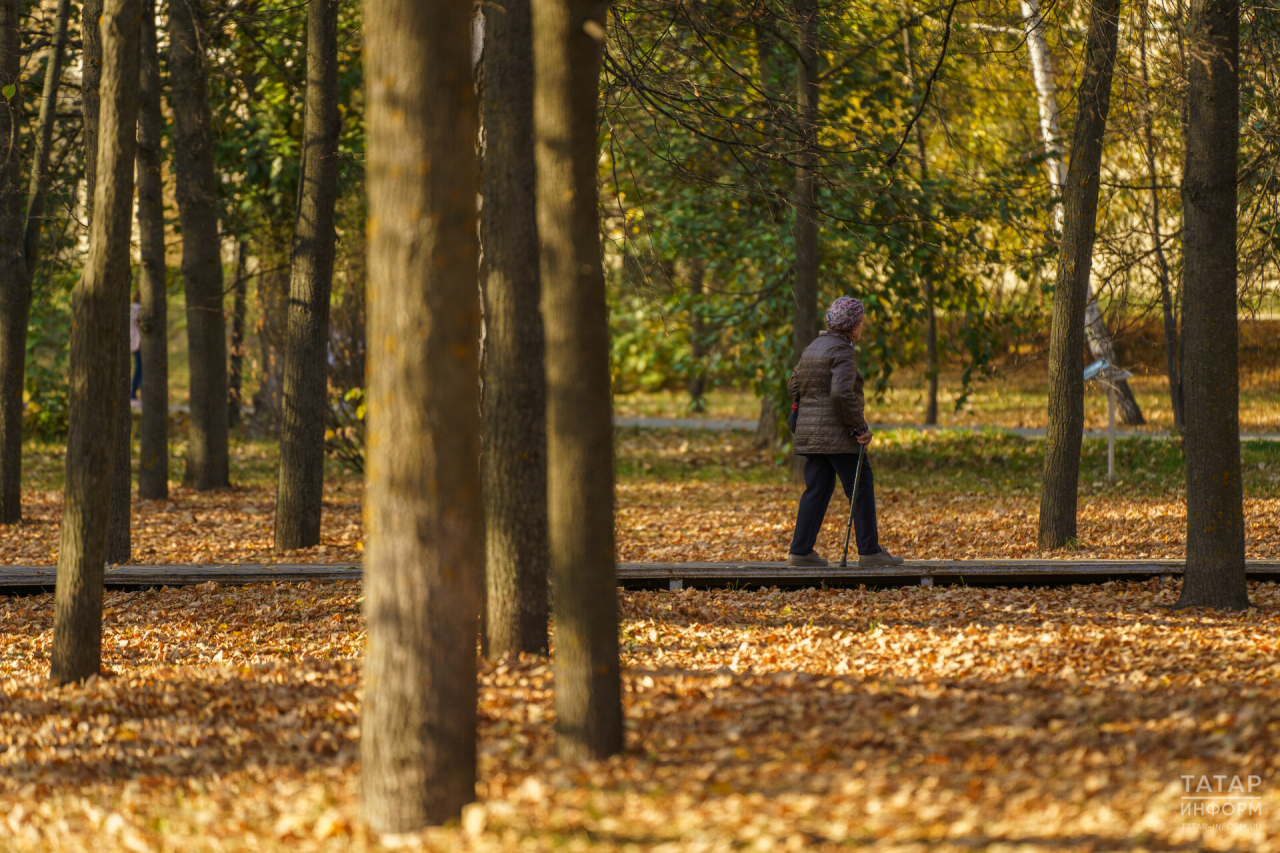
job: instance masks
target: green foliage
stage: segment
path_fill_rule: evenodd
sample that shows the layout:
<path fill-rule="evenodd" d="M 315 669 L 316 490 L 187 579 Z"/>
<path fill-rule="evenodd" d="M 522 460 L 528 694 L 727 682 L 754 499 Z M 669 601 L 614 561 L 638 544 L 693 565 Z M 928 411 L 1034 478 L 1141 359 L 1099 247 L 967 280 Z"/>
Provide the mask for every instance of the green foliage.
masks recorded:
<path fill-rule="evenodd" d="M 675 336 L 666 321 L 674 305 L 666 304 L 653 311 L 642 295 L 631 294 L 618 297 L 610 308 L 611 374 L 615 393 L 660 390 L 685 373 L 691 350 L 686 336 Z"/>
<path fill-rule="evenodd" d="M 325 437 L 325 449 L 344 469 L 362 475 L 364 468 L 366 403 L 364 389 L 358 387 L 342 392 L 330 386 Z"/>
<path fill-rule="evenodd" d="M 657 387 L 696 375 L 743 384 L 777 400 L 780 419 L 785 409 L 785 384 L 793 364 L 791 262 L 795 254 L 790 196 L 801 138 L 793 105 L 795 24 L 788 4 L 706 4 L 699 10 L 673 3 L 615 4 L 606 70 L 601 176 L 612 196 L 602 200 L 615 330 L 626 337 L 615 349 L 614 386 L 624 389 Z M 935 85 L 925 126 L 946 128 L 927 135 L 923 153 L 907 130 L 922 93 L 904 84 L 908 69 L 902 47 L 900 10 L 877 3 L 822 7 L 818 162 L 821 257 L 819 311 L 842 292 L 861 297 L 869 313 L 859 361 L 873 394 L 888 390 L 897 369 L 924 361 L 924 321 L 930 309 L 939 317 L 941 359 L 961 362 L 965 386 L 991 373 L 993 357 L 1007 338 L 1035 319 L 1022 303 L 992 301 L 993 284 L 1014 271 L 1025 283 L 1048 258 L 1039 229 L 1050 206 L 1033 129 L 1035 101 L 1025 98 L 1004 113 L 984 109 L 980 98 L 1004 98 L 990 89 L 991 67 L 971 53 L 975 39 L 955 31 L 949 70 Z M 923 51 L 940 49 L 941 12 L 911 28 Z M 687 358 L 694 316 L 700 317 L 708 354 L 700 365 Z M 689 293 L 689 270 L 696 261 L 705 271 L 705 290 L 698 298 Z M 917 164 L 922 153 L 931 161 L 927 171 Z"/>
<path fill-rule="evenodd" d="M 52 276 L 38 275 L 33 286 L 34 295 L 26 344 L 27 362 L 24 390 L 24 433 L 47 440 L 65 436 L 68 423 L 68 396 L 67 381 L 70 345 L 71 292 L 78 277 L 77 273 L 65 270 L 54 270 Z"/>

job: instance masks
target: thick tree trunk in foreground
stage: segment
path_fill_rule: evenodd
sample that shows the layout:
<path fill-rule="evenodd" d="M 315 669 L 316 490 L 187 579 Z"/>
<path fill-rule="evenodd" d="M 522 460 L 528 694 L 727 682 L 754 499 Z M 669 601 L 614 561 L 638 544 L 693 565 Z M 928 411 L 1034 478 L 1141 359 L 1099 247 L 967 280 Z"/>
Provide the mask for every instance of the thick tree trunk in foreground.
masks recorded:
<path fill-rule="evenodd" d="M 101 21 L 104 46 L 100 156 L 97 164 L 96 213 L 91 224 L 90 249 L 83 276 L 74 289 L 71 343 L 70 409 L 64 510 L 62 519 L 50 675 L 55 685 L 98 675 L 101 658 L 101 611 L 112 471 L 112 444 L 102 440 L 128 412 L 118 412 L 117 389 L 120 304 L 127 301 L 130 273 L 129 254 L 136 144 L 139 0 L 109 0 Z"/>
<path fill-rule="evenodd" d="M 139 319 L 142 367 L 139 479 L 139 497 L 150 500 L 167 500 L 169 471 L 168 418 L 167 298 L 161 165 L 162 153 L 163 117 L 161 107 L 161 82 L 156 33 L 155 0 L 142 0 L 137 179 L 141 309 Z"/>
<path fill-rule="evenodd" d="M 232 326 L 230 331 L 228 417 L 229 426 L 234 427 L 240 424 L 242 417 L 243 385 L 243 366 L 245 350 L 245 327 L 247 316 L 247 245 L 243 239 L 237 240 L 235 278 L 232 289 L 233 298 L 232 317 Z"/>
<path fill-rule="evenodd" d="M 797 113 L 802 135 L 800 152 L 797 157 L 793 203 L 795 214 L 794 232 L 795 248 L 793 295 L 793 364 L 798 363 L 804 350 L 819 334 L 819 237 L 816 210 L 815 181 L 818 107 L 817 48 L 818 10 L 816 0 L 795 0 L 798 31 L 797 82 Z M 804 458 L 793 453 L 791 471 L 793 482 L 802 482 Z"/>
<path fill-rule="evenodd" d="M 20 182 L 20 156 L 6 157 L 0 172 L 0 524 L 15 524 L 21 520 L 22 424 L 27 330 L 30 306 L 30 280 L 23 257 L 23 230 Z M 17 0 L 0 0 L 0 85 L 18 86 L 21 62 L 19 39 L 21 8 Z M 15 109 L 0 109 L 0 139 L 16 138 L 15 122 L 21 113 Z M 12 103 L 20 103 L 19 95 L 15 93 Z"/>
<path fill-rule="evenodd" d="M 1060 147 L 1061 135 L 1056 81 L 1044 31 L 1044 21 L 1038 0 L 1024 0 L 1021 4 L 1026 41 L 1034 85 L 1037 91 L 1042 137 L 1046 155 L 1045 163 L 1050 183 L 1056 193 L 1061 194 L 1067 177 Z M 1086 281 L 1085 314 L 1085 332 L 1091 354 L 1096 359 L 1106 359 L 1114 365 L 1117 361 L 1110 335 L 1090 284 Z M 1129 425 L 1140 425 L 1146 422 L 1126 380 L 1118 383 L 1119 395 L 1117 401 L 1123 422 Z M 1063 207 L 1061 203 L 1055 206 L 1055 217 L 1058 233 L 1063 231 Z"/>
<path fill-rule="evenodd" d="M 123 325 L 117 325 L 119 337 L 112 359 L 116 366 L 116 407 L 122 414 L 115 421 L 113 464 L 111 485 L 106 560 L 113 563 L 127 562 L 130 550 L 131 424 L 129 405 L 129 300 L 127 288 L 118 310 L 123 318 Z M 96 210 L 100 112 L 100 97 L 103 62 L 103 45 L 100 27 L 103 11 L 102 0 L 87 0 L 82 8 L 83 74 L 82 91 L 83 137 L 86 173 L 86 212 L 91 234 Z"/>
<path fill-rule="evenodd" d="M 471 0 L 369 0 L 365 5 L 365 78 L 368 82 L 369 294 L 368 482 L 365 611 L 368 627 L 361 751 L 363 813 L 376 832 L 406 832 L 457 818 L 463 805 L 474 799 L 476 759 L 476 650 L 484 537 L 479 465 L 477 227 L 475 201 L 479 186 L 474 148 L 477 117 L 471 82 L 469 26 Z"/>
<path fill-rule="evenodd" d="M 1185 449 L 1187 480 L 1187 561 L 1179 607 L 1204 606 L 1232 609 L 1248 607 L 1238 413 L 1239 400 L 1237 258 L 1237 165 L 1239 145 L 1239 4 L 1230 0 L 1192 0 L 1188 33 L 1195 62 L 1189 62 L 1188 117 L 1186 128 L 1186 162 L 1182 190 L 1184 217 L 1184 384 L 1186 411 Z"/>
<path fill-rule="evenodd" d="M 539 248 L 536 215 L 531 14 L 529 0 L 511 0 L 501 6 L 485 6 L 482 113 L 486 141 L 483 180 L 482 231 L 486 342 L 482 465 L 486 523 L 486 595 L 484 653 L 490 659 L 517 652 L 546 654 L 548 646 L 548 578 L 545 353 L 540 301 Z"/>
<path fill-rule="evenodd" d="M 330 299 L 334 262 L 334 214 L 339 161 L 337 154 L 340 125 L 337 77 L 337 24 L 338 0 L 309 0 L 307 27 L 307 77 L 305 119 L 301 171 L 301 189 L 292 249 L 279 472 L 273 548 L 278 552 L 319 545 L 320 537 L 324 464 L 324 438 L 327 404 L 327 359 Z"/>
<path fill-rule="evenodd" d="M 619 752 L 623 746 L 615 575 L 613 459 L 607 311 L 598 224 L 596 169 L 597 86 L 605 33 L 604 6 L 588 0 L 533 0 L 533 21 L 538 229 L 541 240 L 542 310 L 546 335 L 549 536 L 555 620 L 556 733 L 558 754 L 565 760 L 600 758 Z"/>
<path fill-rule="evenodd" d="M 1064 219 L 1053 307 L 1049 360 L 1049 413 L 1039 524 L 1039 547 L 1048 549 L 1061 547 L 1077 533 L 1077 493 L 1083 426 L 1083 381 L 1084 317 L 1095 237 L 1101 159 L 1117 45 L 1119 0 L 1092 0 L 1085 62 L 1077 95 L 1078 113 L 1071 160 L 1064 191 Z"/>
<path fill-rule="evenodd" d="M 190 422 L 184 483 L 200 491 L 229 486 L 227 362 L 220 239 L 217 228 L 216 190 L 206 63 L 204 55 L 203 4 L 200 0 L 187 0 L 169 7 L 171 104 L 174 118 L 174 170 L 183 241 L 182 268 L 185 283 L 190 373 Z"/>

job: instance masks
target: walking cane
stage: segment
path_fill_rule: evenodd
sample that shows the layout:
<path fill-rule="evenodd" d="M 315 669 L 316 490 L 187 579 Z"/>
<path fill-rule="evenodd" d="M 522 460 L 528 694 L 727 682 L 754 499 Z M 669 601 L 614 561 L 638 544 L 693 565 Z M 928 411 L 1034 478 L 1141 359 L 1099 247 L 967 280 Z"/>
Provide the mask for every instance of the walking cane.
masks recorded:
<path fill-rule="evenodd" d="M 840 565 L 841 568 L 847 568 L 847 559 L 851 535 L 853 527 L 853 522 L 854 504 L 860 481 L 861 467 L 865 445 L 860 445 L 855 474 L 855 481 L 850 498 L 850 508 L 843 553 Z"/>

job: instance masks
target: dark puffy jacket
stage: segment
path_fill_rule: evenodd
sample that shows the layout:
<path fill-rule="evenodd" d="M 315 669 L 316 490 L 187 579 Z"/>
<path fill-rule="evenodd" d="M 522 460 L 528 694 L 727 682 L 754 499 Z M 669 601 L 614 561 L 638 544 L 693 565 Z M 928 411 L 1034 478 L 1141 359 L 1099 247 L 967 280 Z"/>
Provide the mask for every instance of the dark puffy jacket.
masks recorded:
<path fill-rule="evenodd" d="M 794 438 L 795 453 L 803 455 L 856 453 L 859 445 L 850 434 L 851 429 L 860 432 L 866 428 L 864 413 L 863 378 L 858 371 L 854 345 L 844 335 L 823 331 L 805 350 L 790 379 L 789 388 L 791 400 L 799 399 L 798 421 Z"/>

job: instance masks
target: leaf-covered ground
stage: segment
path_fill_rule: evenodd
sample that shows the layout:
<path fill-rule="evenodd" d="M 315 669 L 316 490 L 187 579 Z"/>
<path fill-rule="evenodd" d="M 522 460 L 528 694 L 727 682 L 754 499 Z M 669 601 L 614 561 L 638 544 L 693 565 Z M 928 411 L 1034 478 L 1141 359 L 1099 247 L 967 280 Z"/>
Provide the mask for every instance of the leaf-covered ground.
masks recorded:
<path fill-rule="evenodd" d="M 390 842 L 436 850 L 874 850 L 919 851 L 1280 850 L 1280 666 L 1277 662 L 1280 588 L 1252 584 L 1253 610 L 1240 614 L 1170 611 L 1177 584 L 1156 582 L 1028 590 L 965 588 L 621 594 L 627 752 L 611 761 L 566 766 L 552 757 L 553 677 L 544 658 L 481 664 L 478 800 L 457 825 Z M 53 604 L 49 595 L 0 599 L 0 851 L 101 851 L 366 850 L 380 847 L 358 820 L 359 657 L 364 640 L 357 583 L 108 593 L 104 626 L 107 676 L 73 688 L 45 686 Z M 1184 800 L 1186 776 L 1215 787 L 1254 776 L 1255 815 L 1209 819 L 1183 815 L 1184 805 L 1228 801 Z"/>
<path fill-rule="evenodd" d="M 1140 439 L 1117 443 L 1117 483 L 1106 483 L 1105 441 L 1086 439 L 1082 464 L 1078 545 L 1070 551 L 1041 552 L 1035 547 L 1043 442 L 1002 434 L 930 434 L 902 432 L 878 435 L 871 454 L 876 478 L 882 545 L 915 560 L 1020 557 L 1179 558 L 1184 555 L 1185 501 L 1181 451 L 1174 440 Z M 773 452 L 754 449 L 746 433 L 632 429 L 617 433 L 617 542 L 619 559 L 632 561 L 785 560 L 801 490 Z M 169 503 L 133 502 L 135 563 L 357 561 L 362 556 L 361 480 L 334 472 L 327 478 L 321 546 L 277 556 L 272 550 L 275 489 L 273 448 L 256 445 L 239 445 L 234 489 L 200 494 L 174 485 Z M 28 455 L 39 489 L 24 495 L 26 520 L 16 527 L 0 527 L 0 564 L 55 564 L 62 505 L 56 452 Z M 1280 442 L 1243 444 L 1247 547 L 1250 558 L 1280 559 Z M 841 548 L 847 507 L 837 491 L 817 548 L 830 557 Z"/>

